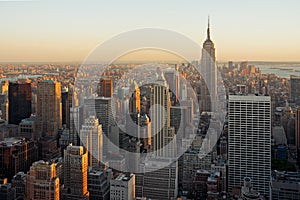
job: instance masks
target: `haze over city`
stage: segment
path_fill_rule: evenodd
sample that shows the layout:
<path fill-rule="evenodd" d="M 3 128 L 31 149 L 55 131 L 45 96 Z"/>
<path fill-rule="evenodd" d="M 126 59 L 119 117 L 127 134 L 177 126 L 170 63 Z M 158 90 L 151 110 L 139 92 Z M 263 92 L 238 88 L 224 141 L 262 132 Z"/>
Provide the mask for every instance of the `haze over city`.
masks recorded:
<path fill-rule="evenodd" d="M 299 21 L 300 15 L 299 10 L 300 2 L 295 0 L 290 0 L 283 2 L 278 0 L 272 1 L 239 1 L 235 0 L 225 1 L 156 1 L 92 1 L 88 3 L 81 1 L 0 1 L 1 44 L 0 51 L 0 62 L 40 62 L 73 61 L 82 62 L 95 47 L 113 36 L 126 31 L 139 28 L 149 27 L 169 29 L 184 34 L 201 45 L 204 39 L 207 22 L 207 16 L 210 15 L 212 27 L 212 37 L 216 44 L 218 61 L 226 61 L 230 60 L 237 61 L 247 60 L 252 61 L 299 61 L 300 43 L 299 37 L 300 33 Z"/>

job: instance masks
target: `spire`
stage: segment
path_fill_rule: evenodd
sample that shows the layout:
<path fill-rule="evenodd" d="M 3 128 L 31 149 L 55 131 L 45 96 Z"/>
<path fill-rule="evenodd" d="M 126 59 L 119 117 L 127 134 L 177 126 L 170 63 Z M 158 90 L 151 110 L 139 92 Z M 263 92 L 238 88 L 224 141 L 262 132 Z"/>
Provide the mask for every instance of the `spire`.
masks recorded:
<path fill-rule="evenodd" d="M 208 15 L 208 22 L 207 35 L 207 39 L 210 40 L 210 18 Z"/>

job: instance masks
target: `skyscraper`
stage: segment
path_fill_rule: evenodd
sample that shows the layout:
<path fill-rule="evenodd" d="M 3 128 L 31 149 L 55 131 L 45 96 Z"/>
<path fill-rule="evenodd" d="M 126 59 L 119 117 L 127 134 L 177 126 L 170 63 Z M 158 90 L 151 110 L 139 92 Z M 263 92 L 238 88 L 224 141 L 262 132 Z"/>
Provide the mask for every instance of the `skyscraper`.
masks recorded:
<path fill-rule="evenodd" d="M 10 83 L 9 84 L 8 96 L 9 102 L 9 113 L 8 115 L 10 124 L 14 124 L 18 125 L 21 121 L 23 119 L 30 117 L 32 111 L 31 108 L 32 93 L 31 92 L 31 85 L 30 83 L 22 82 L 12 82 Z"/>
<path fill-rule="evenodd" d="M 16 189 L 16 199 L 23 199 L 25 198 L 26 178 L 28 175 L 23 172 L 18 172 L 13 178 L 11 182 L 12 182 L 12 187 Z"/>
<path fill-rule="evenodd" d="M 69 142 L 73 144 L 74 145 L 79 145 L 79 140 L 80 142 L 79 136 L 79 132 L 82 125 L 84 121 L 83 119 L 84 115 L 84 106 L 80 105 L 82 106 L 74 106 L 71 108 L 70 109 L 70 130 L 69 139 L 68 137 Z"/>
<path fill-rule="evenodd" d="M 110 190 L 110 181 L 112 177 L 112 171 L 111 169 L 99 170 L 95 170 L 91 168 L 89 168 L 88 179 L 88 190 L 90 194 L 89 200 L 109 200 Z"/>
<path fill-rule="evenodd" d="M 30 168 L 29 174 L 26 179 L 26 199 L 31 200 L 59 200 L 60 198 L 60 188 L 59 179 L 56 174 L 56 170 L 55 165 L 54 163 L 51 164 L 47 162 L 40 160 L 41 161 L 34 162 Z"/>
<path fill-rule="evenodd" d="M 68 88 L 64 87 L 66 88 L 63 88 L 61 93 L 62 109 L 62 122 L 63 126 L 65 124 L 68 129 L 70 129 L 70 109 L 72 106 L 72 90 Z"/>
<path fill-rule="evenodd" d="M 70 199 L 76 199 L 87 200 L 89 197 L 89 193 L 87 189 L 88 164 L 88 154 L 84 149 L 82 146 L 75 146 L 69 145 L 64 151 L 64 167 L 63 165 L 64 173 L 64 189 L 62 197 L 67 200 Z"/>
<path fill-rule="evenodd" d="M 229 165 L 228 170 L 228 191 L 232 192 L 235 187 L 241 188 L 245 176 L 252 179 L 254 189 L 264 195 L 269 195 L 269 187 L 271 172 L 271 100 L 270 96 L 247 96 L 229 95 L 228 114 L 228 161 Z"/>
<path fill-rule="evenodd" d="M 213 110 L 212 106 L 212 102 L 215 101 L 217 89 L 216 84 L 217 86 L 217 68 L 215 64 L 216 58 L 215 53 L 215 49 L 214 44 L 210 37 L 210 24 L 208 20 L 207 37 L 206 41 L 203 44 L 202 54 L 201 61 L 202 74 L 202 77 L 205 77 L 202 82 L 201 91 L 201 101 L 200 110 L 203 111 L 211 111 Z"/>
<path fill-rule="evenodd" d="M 7 121 L 9 120 L 8 116 L 9 112 L 9 103 L 8 99 L 7 94 L 0 94 L 0 103 L 1 115 L 1 119 L 3 119 Z"/>
<path fill-rule="evenodd" d="M 158 199 L 163 200 L 176 199 L 178 192 L 178 162 L 176 161 L 170 164 L 170 160 L 164 159 L 149 159 L 144 162 L 141 166 L 141 168 L 145 173 L 136 174 L 136 196 L 141 197 L 145 197 L 148 199 Z"/>
<path fill-rule="evenodd" d="M 300 154 L 300 107 L 297 107 L 296 115 L 295 126 L 296 126 L 295 129 L 295 133 L 296 143 L 297 153 L 298 161 L 299 163 L 300 157 L 299 152 Z"/>
<path fill-rule="evenodd" d="M 141 112 L 140 105 L 140 90 L 138 85 L 135 80 L 132 84 L 130 88 L 131 99 L 130 97 L 129 101 L 129 116 L 125 110 L 126 116 L 126 132 L 131 132 L 133 136 L 138 136 L 140 132 L 140 110 Z"/>
<path fill-rule="evenodd" d="M 165 137 L 169 136 L 168 135 L 168 129 L 170 126 L 170 95 L 167 83 L 164 76 L 162 72 L 158 69 L 158 77 L 157 82 L 160 84 L 153 85 L 153 88 L 151 89 L 150 96 L 150 104 L 151 132 L 153 136 L 152 142 L 153 140 L 153 148 L 152 146 L 153 151 L 156 151 L 156 155 L 159 156 L 166 156 L 165 152 L 163 152 L 163 148 L 166 144 Z"/>
<path fill-rule="evenodd" d="M 110 79 L 106 78 L 102 78 L 99 83 L 98 90 L 98 96 L 101 97 L 112 97 L 113 91 L 113 81 Z"/>
<path fill-rule="evenodd" d="M 9 86 L 9 82 L 7 81 L 2 81 L 1 84 L 1 94 L 7 94 Z"/>
<path fill-rule="evenodd" d="M 0 199 L 3 200 L 15 200 L 16 196 L 16 192 L 15 187 L 14 189 L 10 183 L 7 183 L 7 179 L 3 179 L 5 180 L 1 183 L 0 184 Z"/>
<path fill-rule="evenodd" d="M 39 82 L 37 86 L 37 113 L 36 126 L 37 132 L 40 136 L 44 137 L 45 136 L 55 136 L 58 132 L 59 128 L 61 128 L 61 119 L 62 121 L 61 114 L 61 85 L 59 82 L 55 82 L 51 80 L 44 80 L 46 81 Z"/>
<path fill-rule="evenodd" d="M 99 125 L 98 119 L 94 116 L 90 116 L 89 118 L 85 119 L 85 123 L 82 127 L 80 131 L 80 135 L 81 141 L 83 145 L 88 151 L 89 162 L 89 166 L 91 166 L 95 169 L 96 169 L 100 167 L 100 161 L 102 160 L 103 148 L 102 127 L 101 123 Z"/>
<path fill-rule="evenodd" d="M 138 84 L 137 85 L 136 81 L 133 81 L 133 82 L 130 88 L 131 96 L 130 100 L 129 101 L 129 111 L 130 115 L 132 113 L 140 113 L 140 90 Z"/>
<path fill-rule="evenodd" d="M 102 129 L 104 134 L 108 135 L 108 129 L 111 124 L 112 120 L 112 116 L 111 107 L 112 102 L 111 98 L 103 97 L 99 97 L 95 98 L 88 98 L 84 99 L 84 104 L 85 116 L 86 118 L 90 116 L 91 115 L 96 115 L 96 116 L 98 119 L 100 124 L 102 124 Z"/>
<path fill-rule="evenodd" d="M 32 163 L 37 160 L 38 154 L 37 147 L 34 141 L 30 140 L 26 140 L 23 138 L 5 138 L 4 140 L 0 142 L 0 177 L 5 177 L 9 179 L 10 180 L 16 173 L 20 171 L 24 171 L 24 172 L 28 171 Z"/>
<path fill-rule="evenodd" d="M 300 106 L 300 76 L 291 75 L 290 77 L 290 81 L 291 91 L 290 89 L 291 94 L 290 95 L 293 101 L 294 100 L 298 106 L 299 104 Z"/>
<path fill-rule="evenodd" d="M 169 88 L 172 93 L 171 97 L 172 99 L 173 105 L 178 102 L 180 86 L 180 80 L 178 70 L 176 65 L 175 69 L 176 68 L 175 70 L 165 70 L 164 73 L 165 78 L 169 86 Z"/>

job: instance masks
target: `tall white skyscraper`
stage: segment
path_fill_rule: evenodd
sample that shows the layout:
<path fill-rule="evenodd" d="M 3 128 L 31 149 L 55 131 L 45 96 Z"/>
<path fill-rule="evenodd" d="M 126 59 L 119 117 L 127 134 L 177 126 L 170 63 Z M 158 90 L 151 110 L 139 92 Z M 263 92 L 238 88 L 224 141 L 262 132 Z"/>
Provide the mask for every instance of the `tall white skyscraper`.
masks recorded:
<path fill-rule="evenodd" d="M 171 135 L 170 135 L 168 130 L 170 127 L 170 95 L 168 86 L 164 76 L 162 72 L 158 68 L 158 77 L 157 81 L 159 84 L 153 86 L 150 95 L 150 108 L 151 128 L 151 132 L 153 136 L 153 148 L 152 146 L 153 151 L 156 151 L 156 156 L 168 156 L 167 152 L 163 152 L 163 150 L 166 145 L 170 140 Z"/>
<path fill-rule="evenodd" d="M 228 191 L 230 192 L 237 187 L 241 187 L 245 177 L 248 177 L 252 179 L 253 189 L 260 192 L 263 196 L 269 194 L 269 187 L 271 172 L 271 100 L 270 96 L 249 96 L 229 95 L 228 114 L 229 123 L 228 128 L 228 161 L 229 165 L 228 170 Z"/>
<path fill-rule="evenodd" d="M 208 20 L 207 37 L 207 38 L 203 44 L 202 54 L 201 61 L 201 67 L 203 70 L 201 75 L 202 75 L 204 79 L 203 82 L 201 89 L 201 105 L 200 107 L 201 111 L 212 111 L 214 110 L 212 102 L 216 102 L 217 92 L 217 67 L 215 63 L 216 61 L 215 51 L 215 47 L 213 41 L 211 40 L 210 33 L 210 24 Z"/>
<path fill-rule="evenodd" d="M 85 119 L 85 123 L 82 127 L 80 131 L 80 136 L 82 144 L 88 151 L 89 162 L 89 166 L 91 166 L 94 168 L 99 168 L 100 166 L 100 161 L 102 160 L 103 148 L 103 143 L 102 126 L 103 125 L 99 124 L 98 119 L 94 116 L 90 116 L 89 118 Z"/>

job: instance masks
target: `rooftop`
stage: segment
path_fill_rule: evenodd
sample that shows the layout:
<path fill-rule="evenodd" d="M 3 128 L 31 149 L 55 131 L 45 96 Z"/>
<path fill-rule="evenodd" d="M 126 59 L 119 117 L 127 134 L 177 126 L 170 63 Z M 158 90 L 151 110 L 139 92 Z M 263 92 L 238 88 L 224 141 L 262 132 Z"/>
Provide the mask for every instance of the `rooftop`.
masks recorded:
<path fill-rule="evenodd" d="M 30 117 L 22 120 L 21 123 L 24 124 L 34 124 L 34 123 L 36 119 L 36 115 L 35 117 L 34 115 Z"/>
<path fill-rule="evenodd" d="M 124 174 L 122 173 L 118 175 L 115 179 L 115 180 L 122 181 L 129 181 L 133 175 L 134 174 Z"/>
<path fill-rule="evenodd" d="M 4 138 L 4 140 L 0 142 L 0 146 L 12 147 L 10 146 L 12 146 L 21 144 L 25 142 L 25 139 L 23 138 L 18 138 L 12 137 L 10 138 Z"/>
<path fill-rule="evenodd" d="M 270 101 L 271 99 L 271 97 L 270 96 L 254 95 L 229 95 L 229 101 L 233 100 L 233 101 L 237 100 L 238 101 L 253 101 L 257 102 L 260 101 L 258 102 Z"/>

